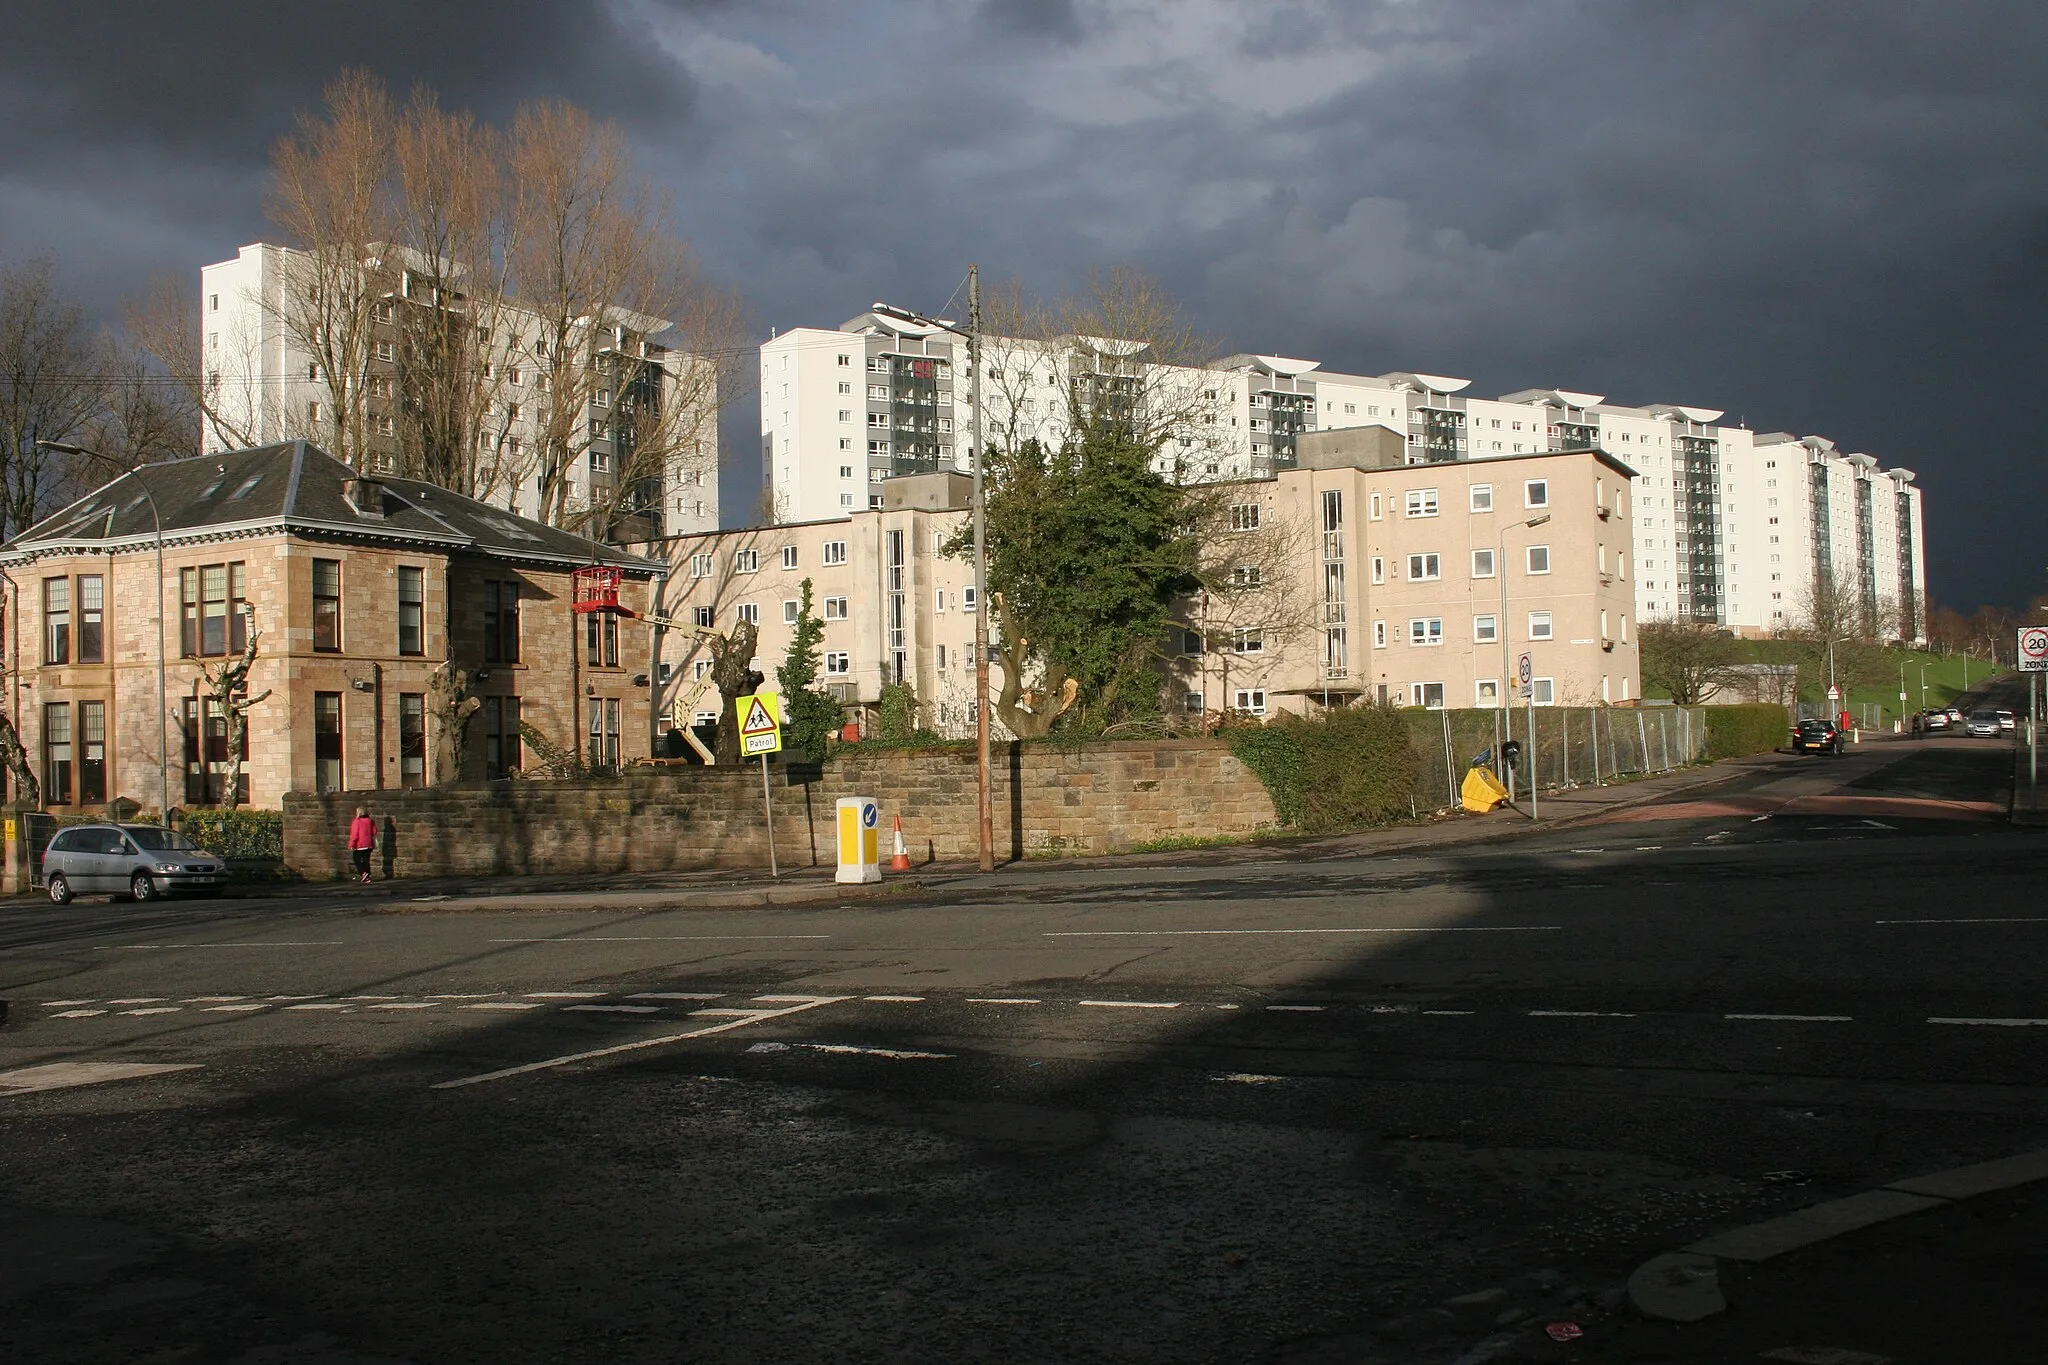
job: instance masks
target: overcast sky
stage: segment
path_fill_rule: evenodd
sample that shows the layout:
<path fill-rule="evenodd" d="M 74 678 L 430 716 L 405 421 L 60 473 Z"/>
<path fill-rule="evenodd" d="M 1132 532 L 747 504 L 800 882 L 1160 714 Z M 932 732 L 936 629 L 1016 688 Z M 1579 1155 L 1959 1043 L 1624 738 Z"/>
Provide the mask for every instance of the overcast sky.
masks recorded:
<path fill-rule="evenodd" d="M 54 250 L 74 288 L 106 315 L 154 272 L 195 270 L 261 236 L 266 148 L 342 65 L 369 66 L 400 92 L 419 80 L 494 121 L 533 96 L 565 96 L 623 123 L 644 165 L 667 183 L 710 268 L 740 288 L 761 328 L 836 324 L 877 298 L 928 310 L 943 306 L 969 263 L 1056 294 L 1102 265 L 1136 264 L 1162 279 L 1206 330 L 1236 349 L 1309 357 L 1343 372 L 1423 371 L 1471 377 L 1479 395 L 1543 385 L 1722 408 L 1757 429 L 1816 434 L 1918 472 L 1928 498 L 1930 589 L 1947 602 L 2021 601 L 2048 589 L 2048 469 L 2035 423 L 2048 353 L 2048 9 L 1968 0 L 1380 0 L 310 0 L 81 6 L 73 0 L 11 0 L 0 70 L 0 257 Z M 727 506 L 753 506 L 753 439 L 740 434 Z"/>

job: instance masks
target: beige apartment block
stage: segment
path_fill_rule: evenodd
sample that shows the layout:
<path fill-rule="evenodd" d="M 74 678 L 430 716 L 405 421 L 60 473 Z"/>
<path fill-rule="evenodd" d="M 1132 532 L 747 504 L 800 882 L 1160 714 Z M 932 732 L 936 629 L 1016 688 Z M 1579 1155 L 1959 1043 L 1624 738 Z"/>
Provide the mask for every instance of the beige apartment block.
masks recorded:
<path fill-rule="evenodd" d="M 1630 702 L 1640 697 L 1640 664 L 1631 623 L 1632 469 L 1597 450 L 1545 452 L 1479 462 L 1405 465 L 1399 434 L 1366 429 L 1304 434 L 1300 467 L 1227 486 L 1231 517 L 1259 561 L 1247 592 L 1186 603 L 1186 628 L 1165 642 L 1168 707 L 1214 720 L 1228 710 L 1263 716 L 1371 699 L 1397 705 L 1465 707 L 1497 705 L 1503 664 L 1530 653 L 1537 705 Z M 910 683 L 931 729 L 961 737 L 973 731 L 972 563 L 942 550 L 967 524 L 968 479 L 947 473 L 885 480 L 882 506 L 828 521 L 778 524 L 682 540 L 665 598 L 672 615 L 723 631 L 744 617 L 759 624 L 758 665 L 773 691 L 807 578 L 824 628 L 822 682 L 850 706 L 872 706 L 888 683 Z M 716 692 L 688 693 L 709 666 L 708 648 L 693 640 L 681 646 L 676 718 L 684 724 L 716 716 Z"/>
<path fill-rule="evenodd" d="M 529 763 L 521 722 L 589 762 L 614 766 L 650 751 L 649 628 L 629 620 L 598 621 L 572 612 L 574 569 L 598 563 L 621 571 L 621 604 L 642 609 L 659 565 L 414 480 L 365 477 L 303 441 L 141 467 L 107 484 L 1 546 L 10 713 L 52 809 L 91 809 L 120 796 L 157 809 L 163 744 L 172 806 L 221 804 L 229 764 L 227 724 L 205 680 L 259 631 L 243 760 L 243 801 L 274 809 L 285 791 L 371 791 L 445 780 L 499 778 Z M 446 660 L 469 672 L 480 705 L 469 720 L 463 772 L 438 773 L 430 674 Z"/>

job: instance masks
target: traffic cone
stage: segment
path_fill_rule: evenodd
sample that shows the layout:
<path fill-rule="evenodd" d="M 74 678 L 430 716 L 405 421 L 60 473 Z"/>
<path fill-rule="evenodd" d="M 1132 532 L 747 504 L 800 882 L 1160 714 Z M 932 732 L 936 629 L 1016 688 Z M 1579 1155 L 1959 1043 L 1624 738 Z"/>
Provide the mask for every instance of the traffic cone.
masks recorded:
<path fill-rule="evenodd" d="M 891 872 L 907 872 L 913 869 L 905 847 L 899 814 L 893 818 L 893 851 L 889 864 Z"/>

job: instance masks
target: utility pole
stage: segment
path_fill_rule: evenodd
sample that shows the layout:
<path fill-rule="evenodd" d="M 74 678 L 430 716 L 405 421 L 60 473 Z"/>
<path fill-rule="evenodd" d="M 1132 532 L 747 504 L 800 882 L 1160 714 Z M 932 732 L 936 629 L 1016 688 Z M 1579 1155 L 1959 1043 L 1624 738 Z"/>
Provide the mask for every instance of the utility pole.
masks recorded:
<path fill-rule="evenodd" d="M 977 265 L 969 264 L 969 331 L 970 401 L 973 409 L 971 438 L 972 522 L 976 607 L 975 620 L 976 718 L 979 871 L 993 872 L 993 849 L 989 698 L 989 642 L 985 528 L 985 483 L 981 389 L 981 347 L 982 317 Z"/>

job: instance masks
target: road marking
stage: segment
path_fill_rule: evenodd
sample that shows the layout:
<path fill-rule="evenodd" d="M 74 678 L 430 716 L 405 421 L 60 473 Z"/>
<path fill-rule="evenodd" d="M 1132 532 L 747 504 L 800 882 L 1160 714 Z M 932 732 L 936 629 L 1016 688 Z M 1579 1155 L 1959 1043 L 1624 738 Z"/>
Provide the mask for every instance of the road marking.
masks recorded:
<path fill-rule="evenodd" d="M 758 1021 L 782 1017 L 846 1000 L 852 997 L 809 997 L 805 1002 L 774 1011 L 756 1013 L 745 1019 L 734 1019 L 683 1032 L 548 1059 L 436 1084 L 431 1088 L 442 1089 L 459 1088 L 686 1040 L 722 1033 Z"/>
<path fill-rule="evenodd" d="M 767 1012 L 757 1009 L 730 1007 L 714 1008 L 688 1011 L 688 1017 L 697 1018 L 754 1018 L 763 1016 Z"/>
<path fill-rule="evenodd" d="M 664 992 L 642 992 L 629 995 L 627 999 L 707 1001 L 720 998 L 720 993 Z"/>
<path fill-rule="evenodd" d="M 902 995 L 871 995 L 862 998 L 866 1001 L 873 1002 L 900 1003 L 916 1003 L 923 1002 L 925 997 Z"/>
<path fill-rule="evenodd" d="M 82 1018 L 103 1015 L 109 1012 L 103 1008 L 83 1008 L 81 1009 L 73 1009 L 56 1012 L 50 1017 L 57 1018 Z"/>
<path fill-rule="evenodd" d="M 183 1011 L 181 1006 L 155 1006 L 119 1011 L 126 1016 L 149 1016 Z"/>
<path fill-rule="evenodd" d="M 343 946 L 342 941 L 261 941 L 257 942 L 176 943 L 148 943 L 105 945 L 96 945 L 94 951 L 162 949 L 253 948 L 325 946 Z"/>
<path fill-rule="evenodd" d="M 1661 851 L 1663 846 L 1652 845 L 1650 846 L 1635 846 L 1634 851 Z"/>
<path fill-rule="evenodd" d="M 245 1000 L 249 997 L 239 996 L 213 996 L 188 998 L 182 1003 L 230 1003 Z"/>
<path fill-rule="evenodd" d="M 492 943 L 558 943 L 671 942 L 762 941 L 818 940 L 832 937 L 827 934 L 652 936 L 567 936 L 507 938 L 486 940 Z"/>
<path fill-rule="evenodd" d="M 259 1002 L 260 1003 L 229 1004 L 210 1007 L 202 1012 L 249 1012 L 261 1010 L 268 1008 L 267 1004 Z"/>
<path fill-rule="evenodd" d="M 598 991 L 584 992 L 554 991 L 526 992 L 525 999 L 571 999 L 580 1000 L 600 998 L 607 993 Z"/>
<path fill-rule="evenodd" d="M 110 999 L 107 1003 L 115 1005 L 145 1005 L 162 1003 L 166 998 L 162 997 L 145 997 L 139 998 Z"/>
<path fill-rule="evenodd" d="M 471 1010 L 520 1011 L 543 1008 L 540 1004 L 534 1003 L 503 1001 L 490 1002 L 459 1005 L 457 1008 Z"/>
<path fill-rule="evenodd" d="M 1882 925 L 1919 925 L 2029 923 L 2048 925 L 2048 917 L 2030 916 L 2026 917 L 1991 917 L 1895 920 L 1882 919 L 1873 922 Z"/>
<path fill-rule="evenodd" d="M 2009 1018 L 1931 1017 L 1926 1021 L 1931 1024 L 2006 1027 L 2027 1027 L 2031 1026 L 2048 1027 L 2048 1019 L 2040 1018 Z"/>
<path fill-rule="evenodd" d="M 438 1008 L 441 1002 L 435 1001 L 385 1003 L 371 1005 L 369 1008 L 383 1010 L 414 1010 Z"/>
<path fill-rule="evenodd" d="M 482 1000 L 491 999 L 504 993 L 501 992 L 480 993 L 436 994 L 426 998 L 443 1001 Z"/>
<path fill-rule="evenodd" d="M 1078 1006 L 1089 1007 L 1159 1009 L 1168 1009 L 1177 1008 L 1181 1002 L 1159 1002 L 1116 1000 L 1081 1000 L 1076 1002 Z"/>
<path fill-rule="evenodd" d="M 839 1044 L 804 1043 L 797 1046 L 811 1050 L 832 1054 L 845 1054 L 875 1056 L 891 1059 L 951 1059 L 954 1054 Z"/>
<path fill-rule="evenodd" d="M 1569 850 L 1572 854 L 1594 854 L 1603 853 L 1607 850 L 1603 848 L 1580 848 Z"/>
<path fill-rule="evenodd" d="M 830 999 L 845 999 L 851 997 L 826 997 L 804 994 L 768 994 L 751 997 L 754 1002 L 772 1004 L 791 1004 L 819 1002 Z"/>
<path fill-rule="evenodd" d="M 94 1004 L 96 1000 L 90 999 L 67 999 L 63 1000 L 49 1000 L 42 1003 L 50 1007 L 84 1006 Z"/>
<path fill-rule="evenodd" d="M 1269 1005 L 1264 1008 L 1270 1012 L 1321 1012 L 1327 1007 L 1319 1005 Z"/>
<path fill-rule="evenodd" d="M 977 998 L 969 997 L 965 1003 L 980 1003 L 1000 1005 L 1037 1005 L 1043 1002 L 1038 998 Z"/>
<path fill-rule="evenodd" d="M 352 1002 L 385 1001 L 395 1000 L 401 998 L 397 996 L 377 994 L 379 995 L 354 995 L 343 998 Z"/>
<path fill-rule="evenodd" d="M 1527 1011 L 1528 1017 L 1581 1018 L 1631 1018 L 1636 1017 L 1633 1013 L 1623 1012 L 1582 1011 L 1534 1009 Z"/>
<path fill-rule="evenodd" d="M 609 1012 L 637 1014 L 659 1013 L 659 1006 L 621 1004 L 611 1005 L 589 1004 L 567 1006 L 564 1012 Z"/>
<path fill-rule="evenodd" d="M 1047 937 L 1142 937 L 1175 936 L 1315 935 L 1492 932 L 1528 932 L 1561 930 L 1562 925 L 1536 925 L 1532 926 L 1447 926 L 1248 929 L 1088 931 L 1048 931 L 1041 935 Z"/>
<path fill-rule="evenodd" d="M 285 1002 L 318 1000 L 323 998 L 319 994 L 296 995 L 284 995 L 280 994 L 267 997 L 268 1002 Z"/>
<path fill-rule="evenodd" d="M 284 1007 L 289 1011 L 305 1011 L 338 1012 L 350 1010 L 350 1006 L 336 1002 L 294 1004 Z"/>
<path fill-rule="evenodd" d="M 1474 1010 L 1427 1009 L 1420 1012 L 1428 1016 L 1469 1016 L 1475 1014 Z"/>
<path fill-rule="evenodd" d="M 1730 1013 L 1722 1015 L 1725 1020 L 1758 1021 L 1817 1022 L 1853 1022 L 1853 1016 L 1835 1015 L 1814 1015 L 1767 1013 Z"/>
<path fill-rule="evenodd" d="M 1227 1083 L 1250 1084 L 1267 1084 L 1283 1082 L 1285 1078 L 1275 1075 L 1256 1073 L 1228 1073 L 1211 1077 L 1213 1081 Z"/>
<path fill-rule="evenodd" d="M 0 1096 L 38 1092 L 118 1080 L 139 1078 L 200 1068 L 198 1064 L 80 1063 L 54 1063 L 0 1072 Z"/>

